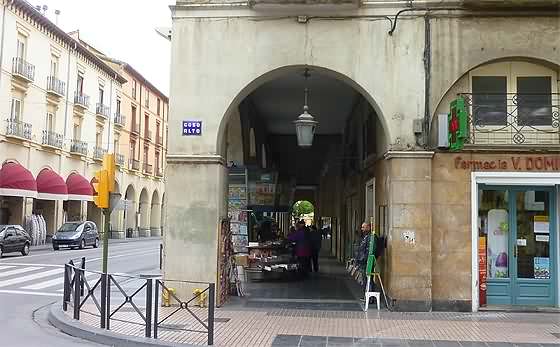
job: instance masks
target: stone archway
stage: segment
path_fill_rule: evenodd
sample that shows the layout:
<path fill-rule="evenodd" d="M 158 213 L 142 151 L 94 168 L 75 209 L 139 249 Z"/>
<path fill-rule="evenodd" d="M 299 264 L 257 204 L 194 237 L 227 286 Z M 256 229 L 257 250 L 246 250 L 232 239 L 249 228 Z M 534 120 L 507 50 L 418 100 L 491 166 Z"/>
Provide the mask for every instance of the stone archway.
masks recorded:
<path fill-rule="evenodd" d="M 161 236 L 161 203 L 158 191 L 154 190 L 151 200 L 150 224 L 150 236 Z"/>
<path fill-rule="evenodd" d="M 148 192 L 146 188 L 143 188 L 140 195 L 139 202 L 139 237 L 145 237 L 150 236 L 150 197 Z"/>
<path fill-rule="evenodd" d="M 126 207 L 124 211 L 124 226 L 126 237 L 132 237 L 137 236 L 137 221 L 136 217 L 137 205 L 137 199 L 135 189 L 131 183 L 127 188 L 125 193 Z"/>
<path fill-rule="evenodd" d="M 160 224 L 161 235 L 162 237 L 165 229 L 164 226 L 165 226 L 166 208 L 166 203 L 165 199 L 166 197 L 165 193 L 163 193 L 161 205 Z"/>

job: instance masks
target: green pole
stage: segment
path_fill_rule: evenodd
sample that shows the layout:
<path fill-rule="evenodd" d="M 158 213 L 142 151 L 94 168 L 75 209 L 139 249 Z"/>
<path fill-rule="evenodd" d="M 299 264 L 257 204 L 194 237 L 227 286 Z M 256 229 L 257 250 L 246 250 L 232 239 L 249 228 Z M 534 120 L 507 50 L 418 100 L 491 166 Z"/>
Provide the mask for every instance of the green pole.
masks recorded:
<path fill-rule="evenodd" d="M 103 242 L 102 263 L 102 271 L 103 273 L 107 273 L 108 251 L 108 239 L 110 220 L 111 212 L 110 205 L 111 203 L 109 199 L 109 208 L 107 208 L 103 210 L 104 214 Z"/>

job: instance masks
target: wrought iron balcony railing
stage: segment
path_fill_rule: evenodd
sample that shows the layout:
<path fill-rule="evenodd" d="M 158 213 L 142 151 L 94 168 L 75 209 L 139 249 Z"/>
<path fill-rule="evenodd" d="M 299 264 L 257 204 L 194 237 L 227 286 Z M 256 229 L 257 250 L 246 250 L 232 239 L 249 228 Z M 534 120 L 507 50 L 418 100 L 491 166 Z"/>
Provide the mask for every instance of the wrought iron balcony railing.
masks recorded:
<path fill-rule="evenodd" d="M 138 171 L 140 168 L 140 164 L 139 160 L 131 159 L 129 161 L 129 169 L 136 170 Z"/>
<path fill-rule="evenodd" d="M 31 140 L 32 134 L 32 124 L 13 119 L 7 119 L 6 122 L 7 123 L 6 130 L 6 135 L 8 136 Z"/>
<path fill-rule="evenodd" d="M 131 125 L 131 133 L 138 136 L 140 133 L 140 125 L 134 122 Z"/>
<path fill-rule="evenodd" d="M 12 61 L 12 73 L 17 76 L 21 77 L 26 80 L 30 82 L 34 81 L 35 75 L 35 66 L 29 63 L 22 58 L 18 57 L 14 57 Z"/>
<path fill-rule="evenodd" d="M 499 145 L 537 145 L 560 144 L 560 94 L 519 94 L 515 93 L 499 94 L 481 94 L 463 93 L 458 95 L 464 99 L 468 114 L 468 137 L 466 142 L 470 144 Z"/>
<path fill-rule="evenodd" d="M 125 162 L 125 158 L 123 154 L 116 153 L 115 158 L 116 165 L 121 166 L 123 166 Z"/>
<path fill-rule="evenodd" d="M 74 139 L 72 140 L 71 141 L 70 148 L 70 152 L 73 153 L 81 155 L 87 156 L 88 149 L 88 145 L 87 142 L 82 141 Z"/>
<path fill-rule="evenodd" d="M 74 97 L 74 104 L 85 109 L 89 108 L 89 99 L 90 99 L 88 95 L 81 93 L 76 93 Z"/>
<path fill-rule="evenodd" d="M 146 163 L 142 164 L 144 165 L 144 172 L 150 174 L 154 173 L 153 172 L 153 166 L 150 164 Z"/>
<path fill-rule="evenodd" d="M 47 79 L 47 91 L 51 93 L 53 93 L 59 96 L 64 96 L 65 94 L 65 82 L 64 82 L 53 76 L 48 76 Z"/>
<path fill-rule="evenodd" d="M 114 121 L 115 125 L 120 127 L 124 127 L 126 120 L 126 119 L 125 115 L 117 113 L 115 113 L 114 117 Z"/>
<path fill-rule="evenodd" d="M 103 160 L 103 156 L 108 152 L 107 149 L 101 148 L 103 147 L 96 147 L 98 146 L 94 147 L 93 155 L 94 159 L 99 160 Z"/>
<path fill-rule="evenodd" d="M 46 130 L 43 130 L 42 135 L 42 144 L 47 146 L 59 148 L 62 148 L 63 144 L 63 135 L 58 133 Z"/>
<path fill-rule="evenodd" d="M 108 118 L 110 113 L 110 111 L 109 107 L 101 103 L 97 103 L 96 106 L 96 114 L 104 118 Z"/>

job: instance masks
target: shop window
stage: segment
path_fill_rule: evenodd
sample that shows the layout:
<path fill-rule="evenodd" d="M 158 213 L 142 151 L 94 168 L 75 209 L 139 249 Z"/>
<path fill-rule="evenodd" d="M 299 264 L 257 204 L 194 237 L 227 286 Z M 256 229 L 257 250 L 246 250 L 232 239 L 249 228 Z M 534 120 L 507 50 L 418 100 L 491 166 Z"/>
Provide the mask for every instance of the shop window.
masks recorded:
<path fill-rule="evenodd" d="M 550 126 L 552 121 L 552 112 L 551 77 L 517 77 L 517 104 L 518 124 L 532 126 Z"/>
<path fill-rule="evenodd" d="M 507 121 L 507 77 L 503 76 L 472 76 L 473 110 L 473 122 L 477 125 L 505 125 Z"/>
<path fill-rule="evenodd" d="M 509 224 L 508 226 L 509 214 L 508 202 L 509 196 L 507 190 L 479 190 L 479 214 L 478 218 L 479 236 L 486 238 L 486 247 L 487 279 L 505 278 L 509 278 Z"/>

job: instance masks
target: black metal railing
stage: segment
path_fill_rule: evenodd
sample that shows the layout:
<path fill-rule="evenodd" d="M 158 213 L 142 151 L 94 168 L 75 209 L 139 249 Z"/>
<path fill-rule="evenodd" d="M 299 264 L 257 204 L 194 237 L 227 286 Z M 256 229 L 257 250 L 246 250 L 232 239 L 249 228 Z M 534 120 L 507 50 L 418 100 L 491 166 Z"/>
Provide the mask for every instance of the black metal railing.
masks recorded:
<path fill-rule="evenodd" d="M 115 113 L 114 117 L 114 121 L 115 125 L 122 127 L 124 127 L 126 120 L 126 119 L 125 115 L 117 113 Z"/>
<path fill-rule="evenodd" d="M 60 96 L 64 96 L 65 94 L 65 83 L 54 76 L 48 76 L 47 79 L 47 91 L 52 92 Z"/>
<path fill-rule="evenodd" d="M 103 147 L 96 147 L 98 146 L 94 147 L 93 155 L 94 159 L 101 160 L 102 160 L 104 155 L 108 153 L 107 149 L 101 148 Z"/>
<path fill-rule="evenodd" d="M 76 93 L 74 96 L 74 104 L 83 108 L 89 108 L 89 102 L 90 98 L 88 95 L 81 93 Z"/>
<path fill-rule="evenodd" d="M 42 144 L 48 146 L 59 148 L 62 148 L 63 144 L 63 135 L 52 131 L 44 130 L 42 132 Z"/>
<path fill-rule="evenodd" d="M 87 155 L 88 149 L 88 143 L 80 140 L 72 139 L 70 145 L 70 152 L 72 153 L 76 153 L 82 155 Z"/>
<path fill-rule="evenodd" d="M 151 164 L 145 163 L 143 164 L 144 168 L 144 172 L 146 173 L 151 174 L 153 173 L 153 166 Z"/>
<path fill-rule="evenodd" d="M 468 111 L 468 133 L 467 143 L 474 144 L 491 144 L 495 145 L 506 144 L 516 145 L 555 144 L 560 144 L 560 94 L 556 93 L 548 94 L 509 93 L 495 94 L 462 93 L 458 95 L 463 98 Z"/>
<path fill-rule="evenodd" d="M 141 327 L 143 337 L 158 339 L 161 331 L 166 331 L 201 334 L 206 334 L 207 345 L 213 345 L 214 339 L 215 287 L 214 283 L 171 280 L 164 280 L 159 276 L 142 276 L 105 273 L 85 269 L 86 260 L 82 258 L 78 266 L 72 260 L 65 264 L 64 272 L 63 309 L 66 313 L 70 309 L 75 320 L 80 320 L 82 316 L 97 317 L 99 323 L 91 323 L 102 329 L 110 330 L 113 322 Z M 170 286 L 194 286 L 201 287 L 185 300 L 181 298 Z M 184 322 L 191 319 L 194 324 L 185 325 L 173 323 Z M 208 299 L 207 307 L 200 305 L 200 301 L 204 302 Z M 164 297 L 166 302 L 162 299 L 161 306 L 159 299 L 160 294 Z M 199 303 L 199 307 L 194 306 Z"/>
<path fill-rule="evenodd" d="M 27 61 L 20 57 L 14 57 L 12 61 L 12 73 L 16 75 L 20 76 L 30 81 L 34 81 L 35 75 L 35 66 L 27 62 Z"/>
<path fill-rule="evenodd" d="M 6 128 L 6 136 L 12 136 L 17 137 L 29 140 L 31 140 L 32 134 L 32 124 L 13 119 L 7 119 L 6 122 L 7 123 Z"/>
<path fill-rule="evenodd" d="M 97 103 L 96 106 L 96 114 L 101 116 L 104 118 L 108 118 L 109 116 L 110 111 L 109 106 L 107 106 L 101 103 Z"/>
<path fill-rule="evenodd" d="M 131 159 L 129 161 L 129 169 L 135 170 L 139 170 L 140 168 L 140 162 L 139 160 Z"/>
<path fill-rule="evenodd" d="M 123 166 L 125 162 L 125 158 L 123 154 L 117 153 L 116 152 L 115 159 L 116 165 L 121 166 Z"/>

